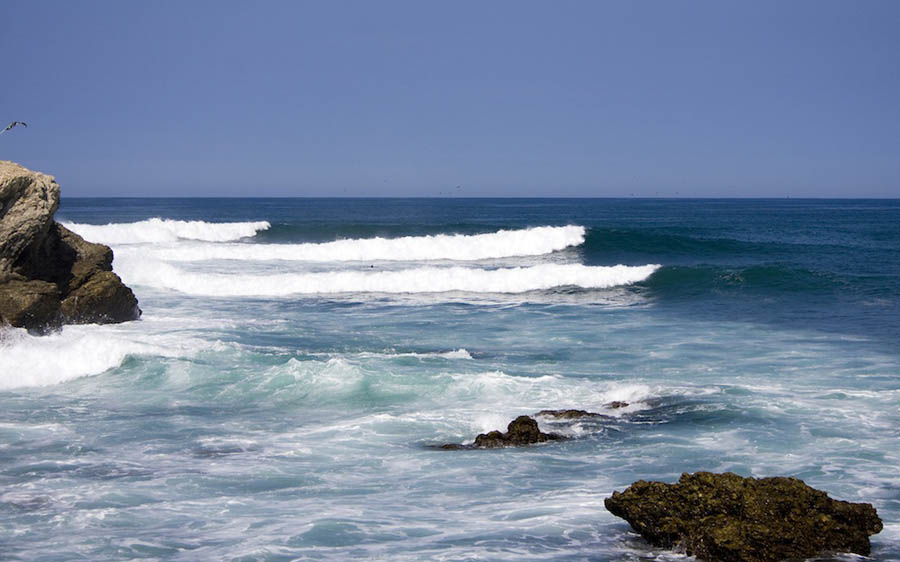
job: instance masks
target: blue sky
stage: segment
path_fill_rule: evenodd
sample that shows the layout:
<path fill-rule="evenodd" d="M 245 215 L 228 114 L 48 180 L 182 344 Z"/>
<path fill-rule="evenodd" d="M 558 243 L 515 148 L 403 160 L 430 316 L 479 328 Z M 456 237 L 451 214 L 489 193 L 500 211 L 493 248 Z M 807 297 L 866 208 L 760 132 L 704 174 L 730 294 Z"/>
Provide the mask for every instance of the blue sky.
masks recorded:
<path fill-rule="evenodd" d="M 411 1 L 231 2 L 3 0 L 1 121 L 24 120 L 30 125 L 0 135 L 0 156 L 57 176 L 65 196 L 439 196 L 685 196 L 900 197 L 900 3 L 892 0 L 656 1 Z"/>

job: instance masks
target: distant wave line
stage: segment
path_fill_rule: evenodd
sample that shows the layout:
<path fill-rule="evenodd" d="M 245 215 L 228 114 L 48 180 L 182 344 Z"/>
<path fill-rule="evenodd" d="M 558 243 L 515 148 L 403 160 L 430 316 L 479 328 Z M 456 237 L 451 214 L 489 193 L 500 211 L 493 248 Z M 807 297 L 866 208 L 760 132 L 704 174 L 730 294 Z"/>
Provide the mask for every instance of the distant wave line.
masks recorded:
<path fill-rule="evenodd" d="M 521 293 L 571 286 L 587 289 L 601 289 L 627 285 L 645 280 L 661 266 L 654 264 L 639 266 L 586 266 L 579 264 L 544 264 L 535 266 L 493 269 L 461 267 L 423 267 L 393 271 L 345 271 L 264 275 L 206 273 L 185 271 L 170 264 L 142 259 L 128 259 L 116 265 L 116 270 L 128 284 L 172 290 L 187 294 L 220 297 L 274 297 L 309 294 L 398 293 L 431 293 L 454 292 L 485 293 Z"/>
<path fill-rule="evenodd" d="M 544 226 L 515 230 L 501 230 L 490 233 L 472 235 L 448 234 L 391 238 L 374 238 L 350 239 L 319 243 L 281 244 L 220 244 L 180 243 L 174 246 L 149 248 L 136 248 L 132 251 L 167 261 L 198 261 L 219 260 L 333 262 L 358 261 L 412 261 L 445 260 L 468 261 L 499 258 L 543 255 L 583 244 L 585 237 L 585 228 L 581 226 L 569 226 L 559 227 Z"/>
<path fill-rule="evenodd" d="M 165 243 L 188 240 L 211 242 L 226 242 L 254 236 L 259 232 L 270 228 L 270 223 L 266 221 L 213 223 L 204 221 L 187 221 L 157 218 L 152 218 L 132 223 L 114 223 L 99 225 L 63 222 L 63 225 L 88 240 L 109 245 L 149 243 Z"/>

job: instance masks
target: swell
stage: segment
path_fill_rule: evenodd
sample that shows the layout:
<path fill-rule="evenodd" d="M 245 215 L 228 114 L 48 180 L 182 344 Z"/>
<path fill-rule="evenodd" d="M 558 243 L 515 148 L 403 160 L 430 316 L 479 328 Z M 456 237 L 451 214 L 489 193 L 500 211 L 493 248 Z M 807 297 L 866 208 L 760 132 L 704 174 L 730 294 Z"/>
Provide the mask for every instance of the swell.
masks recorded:
<path fill-rule="evenodd" d="M 853 260 L 857 267 L 865 268 L 866 262 L 890 257 L 893 261 L 900 257 L 900 251 L 897 247 L 875 248 L 867 240 L 851 239 L 834 234 L 823 235 L 812 242 L 812 236 L 796 237 L 775 241 L 731 238 L 723 235 L 722 229 L 702 228 L 626 228 L 592 227 L 587 231 L 582 250 L 589 262 L 613 260 L 623 262 L 638 260 L 663 261 L 667 263 L 710 263 L 745 264 L 749 262 L 784 262 L 799 261 L 824 265 L 838 263 L 837 269 L 843 269 L 847 260 Z"/>
<path fill-rule="evenodd" d="M 762 264 L 743 267 L 739 266 L 720 266 L 708 265 L 663 267 L 640 285 L 661 296 L 691 296 L 734 291 L 783 292 L 818 294 L 849 288 L 852 282 L 832 273 L 816 271 L 788 264 Z"/>
<path fill-rule="evenodd" d="M 723 258 L 732 259 L 738 256 L 768 256 L 779 255 L 787 251 L 790 245 L 785 244 L 757 243 L 719 237 L 704 237 L 654 230 L 610 228 L 591 228 L 587 234 L 584 246 L 585 254 L 591 258 L 610 259 L 633 258 L 637 256 L 662 256 L 668 259 L 686 259 L 698 260 Z"/>

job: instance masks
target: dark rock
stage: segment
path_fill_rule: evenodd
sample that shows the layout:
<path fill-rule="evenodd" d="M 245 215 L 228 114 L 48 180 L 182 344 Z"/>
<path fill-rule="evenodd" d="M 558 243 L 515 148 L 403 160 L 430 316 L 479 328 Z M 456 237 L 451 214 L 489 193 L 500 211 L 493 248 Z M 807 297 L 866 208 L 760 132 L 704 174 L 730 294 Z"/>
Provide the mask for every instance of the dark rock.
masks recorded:
<path fill-rule="evenodd" d="M 17 327 L 22 327 L 34 331 L 43 331 L 46 327 L 58 324 L 60 319 L 60 295 L 57 285 L 39 280 L 28 280 L 17 276 L 8 278 L 4 281 L 0 280 L 0 326 L 4 322 Z"/>
<path fill-rule="evenodd" d="M 624 401 L 614 401 L 607 404 L 606 405 L 607 408 L 614 409 L 623 408 L 629 406 L 629 403 Z"/>
<path fill-rule="evenodd" d="M 718 474 L 699 472 L 694 474 L 684 473 L 677 484 L 638 481 L 621 493 L 617 492 L 605 500 L 605 506 L 611 513 L 628 521 L 634 530 L 654 546 L 677 549 L 702 560 L 714 562 L 774 562 L 787 559 L 803 559 L 827 552 L 849 552 L 862 555 L 870 554 L 869 536 L 881 531 L 882 523 L 872 505 L 834 500 L 797 479 L 780 477 L 759 479 L 745 478 L 732 473 Z"/>
<path fill-rule="evenodd" d="M 541 432 L 536 421 L 531 417 L 522 415 L 518 417 L 509 424 L 505 434 L 498 431 L 492 431 L 486 434 L 479 434 L 475 440 L 475 447 L 482 448 L 495 448 L 527 445 L 554 440 L 564 439 L 558 434 Z"/>
<path fill-rule="evenodd" d="M 114 273 L 110 271 L 100 271 L 89 277 L 87 281 L 68 293 L 61 303 L 60 309 L 65 322 L 72 323 L 116 323 L 136 319 L 140 316 L 141 312 L 137 305 L 137 300 L 132 291 L 122 283 L 120 278 Z"/>
<path fill-rule="evenodd" d="M 564 409 L 562 410 L 542 410 L 534 414 L 537 416 L 565 420 L 589 417 L 607 417 L 597 413 L 589 412 L 584 410 L 570 409 Z"/>
<path fill-rule="evenodd" d="M 475 446 L 468 445 L 449 443 L 451 444 L 444 444 L 440 445 L 430 446 L 430 448 L 442 450 L 462 450 L 473 449 Z"/>
<path fill-rule="evenodd" d="M 137 319 L 141 313 L 133 293 L 112 271 L 113 251 L 105 245 L 90 243 L 52 220 L 59 203 L 59 187 L 51 176 L 33 172 L 10 162 L 0 162 L 0 322 L 35 331 L 45 331 L 64 323 L 114 323 Z"/>

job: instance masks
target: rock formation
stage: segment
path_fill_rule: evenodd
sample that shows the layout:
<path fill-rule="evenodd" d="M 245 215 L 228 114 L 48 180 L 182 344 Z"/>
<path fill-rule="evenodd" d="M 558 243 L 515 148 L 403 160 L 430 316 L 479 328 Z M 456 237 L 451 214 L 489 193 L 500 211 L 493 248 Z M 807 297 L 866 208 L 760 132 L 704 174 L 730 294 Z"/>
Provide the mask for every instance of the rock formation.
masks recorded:
<path fill-rule="evenodd" d="M 601 414 L 577 409 L 563 409 L 561 410 L 542 410 L 536 413 L 535 416 L 549 418 L 559 420 L 570 420 L 584 418 L 608 417 Z"/>
<path fill-rule="evenodd" d="M 563 436 L 553 433 L 545 433 L 541 432 L 536 421 L 531 417 L 522 415 L 518 417 L 509 424 L 505 433 L 496 430 L 485 434 L 480 434 L 476 437 L 474 445 L 479 448 L 493 448 L 528 445 L 553 440 L 561 440 Z"/>
<path fill-rule="evenodd" d="M 52 176 L 30 171 L 12 162 L 0 161 L 0 323 L 37 331 L 44 331 L 66 323 L 114 323 L 137 319 L 141 313 L 133 293 L 112 270 L 112 252 L 109 247 L 88 242 L 54 221 L 53 216 L 59 205 L 59 187 Z"/>
<path fill-rule="evenodd" d="M 529 445 L 547 441 L 564 439 L 565 437 L 558 434 L 541 432 L 536 421 L 531 417 L 523 415 L 518 417 L 509 424 L 505 433 L 496 430 L 485 434 L 478 434 L 473 445 L 451 444 L 438 445 L 434 448 L 448 450 L 476 449 L 487 448 L 497 448 Z"/>
<path fill-rule="evenodd" d="M 700 472 L 693 474 L 683 474 L 677 484 L 637 481 L 622 493 L 616 492 L 605 500 L 605 506 L 611 513 L 628 521 L 634 530 L 655 546 L 676 549 L 710 562 L 774 562 L 787 559 L 806 559 L 825 552 L 848 552 L 864 555 L 870 554 L 869 536 L 881 531 L 882 523 L 872 505 L 838 501 L 794 478 L 745 478 L 732 473 L 718 474 Z"/>

